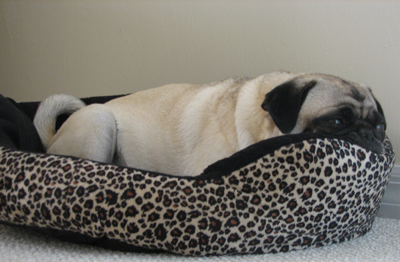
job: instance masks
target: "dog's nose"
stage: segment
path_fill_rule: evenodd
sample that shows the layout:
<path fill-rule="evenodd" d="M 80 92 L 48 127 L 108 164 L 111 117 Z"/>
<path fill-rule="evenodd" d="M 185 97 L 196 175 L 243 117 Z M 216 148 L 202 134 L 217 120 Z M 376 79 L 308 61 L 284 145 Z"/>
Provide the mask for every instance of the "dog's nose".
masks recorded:
<path fill-rule="evenodd" d="M 375 136 L 373 131 L 370 129 L 366 128 L 362 128 L 359 132 L 360 136 L 366 140 L 366 141 L 370 141 L 370 142 L 374 141 Z"/>

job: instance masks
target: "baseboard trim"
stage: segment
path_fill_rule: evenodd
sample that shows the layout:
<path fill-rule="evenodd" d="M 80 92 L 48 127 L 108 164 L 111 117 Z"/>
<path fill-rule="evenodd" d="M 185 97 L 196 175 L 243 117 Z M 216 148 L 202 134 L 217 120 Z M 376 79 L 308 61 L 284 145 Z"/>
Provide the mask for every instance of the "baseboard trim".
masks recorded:
<path fill-rule="evenodd" d="M 385 193 L 381 206 L 378 212 L 378 217 L 400 219 L 400 165 L 395 165 L 392 171 L 390 180 Z"/>

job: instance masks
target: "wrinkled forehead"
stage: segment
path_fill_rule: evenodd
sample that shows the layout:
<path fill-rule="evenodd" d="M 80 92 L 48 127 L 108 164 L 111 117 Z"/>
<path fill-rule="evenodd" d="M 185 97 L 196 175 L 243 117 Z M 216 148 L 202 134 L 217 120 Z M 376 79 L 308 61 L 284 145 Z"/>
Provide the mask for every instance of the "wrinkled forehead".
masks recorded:
<path fill-rule="evenodd" d="M 343 100 L 356 106 L 371 106 L 376 108 L 376 103 L 371 91 L 367 86 L 357 83 L 349 83 L 345 85 L 335 85 L 333 82 L 327 85 L 330 91 L 325 90 L 322 87 L 322 92 L 327 92 L 331 94 L 332 98 L 339 100 L 343 99 Z"/>
<path fill-rule="evenodd" d="M 322 76 L 318 77 L 316 86 L 309 92 L 304 104 L 306 106 L 314 107 L 313 111 L 319 115 L 326 113 L 326 111 L 330 111 L 334 108 L 346 107 L 350 107 L 360 115 L 365 117 L 372 110 L 376 110 L 377 108 L 376 102 L 370 89 L 366 85 L 359 83 L 346 81 L 342 79 L 330 76 Z"/>

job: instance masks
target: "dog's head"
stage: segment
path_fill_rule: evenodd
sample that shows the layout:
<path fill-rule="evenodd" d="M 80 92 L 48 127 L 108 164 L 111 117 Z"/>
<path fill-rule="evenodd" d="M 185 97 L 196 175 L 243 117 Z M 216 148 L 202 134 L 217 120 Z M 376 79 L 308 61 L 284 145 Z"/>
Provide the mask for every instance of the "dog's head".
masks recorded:
<path fill-rule="evenodd" d="M 264 110 L 268 111 L 273 120 L 282 133 L 290 134 L 312 132 L 316 133 L 331 134 L 372 151 L 376 153 L 383 153 L 383 141 L 385 137 L 386 123 L 383 111 L 379 103 L 374 97 L 370 89 L 364 85 L 359 83 L 351 82 L 333 76 L 320 74 L 301 74 L 275 88 L 267 94 L 262 106 Z"/>

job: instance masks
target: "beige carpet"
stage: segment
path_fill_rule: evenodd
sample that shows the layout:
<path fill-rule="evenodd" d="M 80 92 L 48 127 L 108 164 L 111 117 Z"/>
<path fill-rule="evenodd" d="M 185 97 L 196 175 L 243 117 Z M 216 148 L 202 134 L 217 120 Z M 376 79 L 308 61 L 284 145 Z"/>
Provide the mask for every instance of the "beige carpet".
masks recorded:
<path fill-rule="evenodd" d="M 55 239 L 45 237 L 33 231 L 10 226 L 0 225 L 0 261 L 20 262 L 35 261 L 41 262 L 54 261 L 69 261 L 73 262 L 88 261 L 103 262 L 107 261 L 114 262 L 128 261 L 131 262 L 140 261 L 153 262 L 157 261 L 162 262 L 171 261 L 175 262 L 208 261 L 231 261 L 236 262 L 243 261 L 256 262 L 260 261 L 287 262 L 309 262 L 313 261 L 317 262 L 328 261 L 326 262 L 343 261 L 400 261 L 400 220 L 377 218 L 372 230 L 366 236 L 347 242 L 330 246 L 286 253 L 259 255 L 245 255 L 210 257 L 185 257 L 168 254 L 153 254 L 127 253 L 112 251 L 90 246 L 86 246 L 62 242 Z"/>

